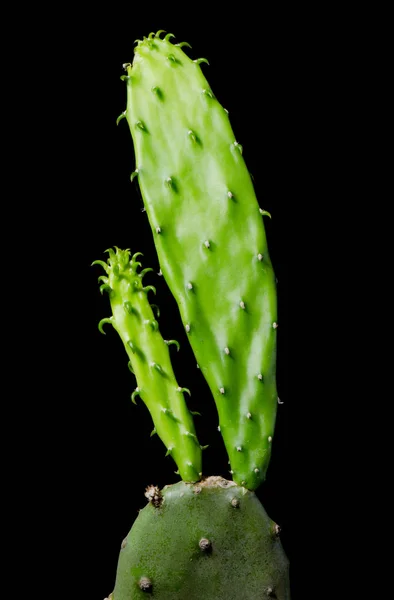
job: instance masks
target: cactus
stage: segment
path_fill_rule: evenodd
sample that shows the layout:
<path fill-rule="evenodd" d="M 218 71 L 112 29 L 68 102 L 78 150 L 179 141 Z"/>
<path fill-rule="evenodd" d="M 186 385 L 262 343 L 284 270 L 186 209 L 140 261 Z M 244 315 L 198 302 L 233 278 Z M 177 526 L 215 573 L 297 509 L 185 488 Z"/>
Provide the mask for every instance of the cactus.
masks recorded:
<path fill-rule="evenodd" d="M 264 480 L 271 455 L 278 397 L 275 374 L 277 311 L 275 278 L 268 251 L 263 221 L 264 210 L 259 207 L 249 173 L 242 155 L 242 146 L 236 141 L 227 113 L 217 100 L 201 70 L 201 59 L 193 60 L 166 37 L 152 36 L 137 43 L 133 65 L 126 64 L 127 110 L 121 115 L 127 118 L 134 143 L 136 164 L 132 177 L 137 177 L 152 231 L 162 273 L 177 302 L 182 320 L 198 364 L 210 387 L 218 410 L 220 430 L 229 456 L 233 480 L 253 491 Z"/>
<path fill-rule="evenodd" d="M 140 513 L 133 527 L 121 545 L 113 600 L 141 598 L 150 593 L 155 598 L 169 600 L 202 599 L 229 600 L 237 598 L 244 600 L 269 599 L 289 600 L 288 565 L 278 534 L 278 526 L 270 519 L 254 493 L 220 477 L 211 477 L 198 484 L 189 484 L 182 482 L 164 487 L 155 502 L 151 501 Z"/>
<path fill-rule="evenodd" d="M 177 465 L 181 482 L 160 489 L 152 484 L 145 491 L 149 504 L 141 511 L 121 546 L 114 589 L 108 600 L 133 600 L 149 596 L 162 600 L 266 599 L 290 600 L 289 564 L 279 538 L 279 528 L 268 516 L 254 491 L 264 481 L 270 460 L 278 400 L 276 385 L 276 346 L 277 312 L 275 277 L 268 252 L 263 217 L 271 215 L 259 207 L 251 179 L 225 109 L 219 104 L 200 67 L 207 59 L 190 59 L 181 48 L 187 44 L 172 44 L 170 34 L 161 39 L 161 31 L 137 42 L 133 64 L 126 62 L 127 107 L 117 120 L 127 119 L 134 144 L 136 164 L 130 179 L 138 181 L 163 276 L 177 303 L 184 328 L 201 371 L 207 381 L 217 407 L 221 434 L 230 460 L 233 481 L 202 474 L 201 448 L 185 398 L 172 370 L 168 343 L 162 337 L 148 297 L 154 286 L 144 286 L 141 280 L 150 269 L 139 270 L 138 255 L 117 248 L 109 251 L 108 261 L 94 261 L 104 268 L 106 275 L 100 275 L 100 291 L 109 293 L 112 315 L 98 323 L 102 334 L 107 323 L 113 325 L 122 340 L 137 382 L 132 401 L 139 395 L 153 416 L 154 428 Z"/>
<path fill-rule="evenodd" d="M 131 396 L 132 402 L 138 395 L 144 401 L 152 417 L 154 424 L 153 432 L 158 434 L 177 465 L 181 477 L 188 481 L 198 481 L 201 477 L 201 448 L 198 442 L 191 413 L 187 407 L 183 393 L 190 391 L 178 385 L 172 368 L 168 346 L 171 342 L 177 344 L 176 340 L 164 341 L 160 333 L 159 326 L 147 297 L 150 291 L 155 292 L 154 286 L 144 286 L 142 281 L 145 274 L 153 269 L 147 268 L 138 273 L 138 268 L 142 264 L 136 259 L 141 253 L 134 254 L 130 261 L 130 252 L 116 248 L 108 250 L 109 256 L 107 263 L 100 261 L 93 261 L 103 267 L 107 275 L 99 278 L 103 282 L 100 289 L 109 293 L 112 312 L 112 317 L 101 319 L 98 329 L 105 334 L 103 327 L 106 323 L 111 324 L 119 333 L 129 358 L 131 371 L 135 374 L 138 384 Z"/>

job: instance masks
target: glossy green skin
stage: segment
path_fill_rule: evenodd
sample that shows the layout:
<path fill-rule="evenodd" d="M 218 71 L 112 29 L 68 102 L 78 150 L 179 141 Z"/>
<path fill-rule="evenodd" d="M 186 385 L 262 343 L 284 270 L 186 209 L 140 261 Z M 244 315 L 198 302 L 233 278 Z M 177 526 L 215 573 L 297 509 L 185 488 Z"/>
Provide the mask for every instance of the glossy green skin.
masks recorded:
<path fill-rule="evenodd" d="M 157 508 L 150 504 L 141 510 L 130 531 L 121 546 L 112 600 L 135 600 L 150 597 L 166 600 L 282 600 L 290 600 L 289 563 L 277 533 L 276 524 L 270 519 L 261 503 L 254 493 L 221 478 L 209 478 L 207 486 L 205 481 L 194 485 L 182 482 L 165 487 L 162 491 L 164 502 Z M 150 581 L 150 591 L 142 591 L 139 584 L 142 578 Z M 212 544 L 207 552 L 201 549 L 200 540 L 205 538 Z"/>
<path fill-rule="evenodd" d="M 131 399 L 139 395 L 148 408 L 154 422 L 155 430 L 167 448 L 167 453 L 171 455 L 178 467 L 180 476 L 186 481 L 196 481 L 200 479 L 202 468 L 201 448 L 197 439 L 192 416 L 186 404 L 182 389 L 178 385 L 172 368 L 168 345 L 163 339 L 147 296 L 150 291 L 155 291 L 152 286 L 143 287 L 142 278 L 145 272 L 137 273 L 140 263 L 136 260 L 138 253 L 130 260 L 130 252 L 116 249 L 116 253 L 110 249 L 107 265 L 101 261 L 95 261 L 103 266 L 108 275 L 100 278 L 103 282 L 103 286 L 109 293 L 112 312 L 112 317 L 102 320 L 99 325 L 101 332 L 105 323 L 111 323 L 121 338 L 130 361 L 131 367 L 137 379 L 137 388 Z"/>
<path fill-rule="evenodd" d="M 155 37 L 138 42 L 132 66 L 127 66 L 127 109 L 125 113 L 134 143 L 138 180 L 154 239 L 162 272 L 175 298 L 197 362 L 212 391 L 218 410 L 220 428 L 230 460 L 232 477 L 239 484 L 255 490 L 264 479 L 270 458 L 277 408 L 276 369 L 276 337 L 277 315 L 276 282 L 268 251 L 263 221 L 250 176 L 231 127 L 227 113 L 214 96 L 198 64 L 168 40 Z"/>

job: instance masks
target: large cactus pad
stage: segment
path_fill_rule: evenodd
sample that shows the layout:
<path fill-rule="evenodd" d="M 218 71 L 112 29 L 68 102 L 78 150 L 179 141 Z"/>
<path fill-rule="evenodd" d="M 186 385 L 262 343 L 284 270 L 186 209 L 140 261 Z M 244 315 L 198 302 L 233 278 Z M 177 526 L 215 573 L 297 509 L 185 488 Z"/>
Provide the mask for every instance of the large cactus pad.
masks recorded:
<path fill-rule="evenodd" d="M 126 65 L 127 109 L 121 116 L 127 117 L 135 148 L 136 166 L 133 176 L 137 176 L 146 210 L 152 230 L 162 272 L 177 302 L 183 323 L 198 364 L 210 387 L 218 409 L 219 425 L 229 457 L 234 481 L 253 490 L 264 480 L 270 457 L 276 416 L 277 394 L 275 373 L 277 312 L 275 275 L 269 257 L 263 220 L 264 211 L 258 205 L 250 176 L 242 155 L 242 147 L 236 140 L 226 111 L 216 99 L 199 65 L 203 59 L 191 60 L 178 45 L 152 35 L 137 43 L 133 65 Z"/>

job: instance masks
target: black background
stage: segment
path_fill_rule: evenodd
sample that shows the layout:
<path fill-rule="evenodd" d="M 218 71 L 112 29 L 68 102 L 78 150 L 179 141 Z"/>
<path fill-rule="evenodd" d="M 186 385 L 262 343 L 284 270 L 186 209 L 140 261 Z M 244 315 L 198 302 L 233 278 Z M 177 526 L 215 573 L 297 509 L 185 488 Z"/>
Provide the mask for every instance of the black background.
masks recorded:
<path fill-rule="evenodd" d="M 251 172 L 260 206 L 272 213 L 272 220 L 265 218 L 269 250 L 278 281 L 279 318 L 277 376 L 279 395 L 284 404 L 279 406 L 273 454 L 266 481 L 256 492 L 271 517 L 282 527 L 282 541 L 291 564 L 292 598 L 314 598 L 312 562 L 317 560 L 308 546 L 311 536 L 318 536 L 324 521 L 324 509 L 317 501 L 320 460 L 313 447 L 325 420 L 325 403 L 316 403 L 314 342 L 322 326 L 315 303 L 320 291 L 314 286 L 314 245 L 319 227 L 315 204 L 330 200 L 327 173 L 321 178 L 322 166 L 329 150 L 320 143 L 330 125 L 330 65 L 317 40 L 325 31 L 322 14 L 317 15 L 312 28 L 305 15 L 280 8 L 255 10 L 244 6 L 217 8 L 216 16 L 202 5 L 161 8 L 116 3 L 82 13 L 66 9 L 33 36 L 34 56 L 19 88 L 22 101 L 31 97 L 31 122 L 26 124 L 22 143 L 24 164 L 35 161 L 32 176 L 37 192 L 32 214 L 31 242 L 45 274 L 38 279 L 32 273 L 42 344 L 46 350 L 31 384 L 47 402 L 33 411 L 43 410 L 45 422 L 37 444 L 46 468 L 44 503 L 58 537 L 60 521 L 69 554 L 68 580 L 84 599 L 103 598 L 113 590 L 119 546 L 145 502 L 144 491 L 148 484 L 163 486 L 177 481 L 176 467 L 157 436 L 150 438 L 152 422 L 142 401 L 136 406 L 129 401 L 135 382 L 127 368 L 127 358 L 117 334 L 107 326 L 107 336 L 100 335 L 96 324 L 110 312 L 108 297 L 100 296 L 97 278 L 103 272 L 91 262 L 104 258 L 105 248 L 116 246 L 144 253 L 143 266 L 159 269 L 150 230 L 137 184 L 129 179 L 135 167 L 132 140 L 125 119 L 116 127 L 116 118 L 125 109 L 126 89 L 121 79 L 123 63 L 133 61 L 133 41 L 161 28 L 176 35 L 174 42 L 187 41 L 193 48 L 185 51 L 193 58 L 206 57 L 211 64 L 201 66 L 219 102 L 227 107 L 236 139 L 243 145 L 245 162 Z M 174 369 L 180 384 L 191 389 L 190 407 L 204 415 L 195 421 L 200 442 L 210 446 L 203 454 L 203 475 L 218 474 L 229 478 L 227 459 L 217 427 L 216 409 L 207 386 L 197 368 L 178 316 L 178 309 L 163 279 L 151 272 L 144 281 L 157 287 L 156 301 L 161 310 L 160 327 L 163 337 L 179 339 L 181 351 L 172 353 Z M 50 281 L 51 292 L 41 296 L 40 289 Z M 38 160 L 36 140 L 45 151 Z"/>

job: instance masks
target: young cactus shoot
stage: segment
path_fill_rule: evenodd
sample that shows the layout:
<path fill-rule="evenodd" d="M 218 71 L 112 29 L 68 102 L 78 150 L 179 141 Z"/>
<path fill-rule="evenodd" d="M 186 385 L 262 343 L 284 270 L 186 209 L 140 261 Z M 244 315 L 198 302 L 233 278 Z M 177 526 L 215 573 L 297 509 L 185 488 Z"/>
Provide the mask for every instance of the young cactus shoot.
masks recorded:
<path fill-rule="evenodd" d="M 113 316 L 101 320 L 98 327 L 103 334 L 105 324 L 111 324 L 120 336 L 130 361 L 129 365 L 137 380 L 137 386 L 132 395 L 133 402 L 139 396 L 148 408 L 154 423 L 154 432 L 158 434 L 177 465 L 182 479 L 189 482 L 198 481 L 202 476 L 201 448 L 196 435 L 193 418 L 186 404 L 184 393 L 191 393 L 185 388 L 181 388 L 175 378 L 169 354 L 169 344 L 176 341 L 165 341 L 160 334 L 159 326 L 148 299 L 148 292 L 156 293 L 154 286 L 144 286 L 143 277 L 151 268 L 137 272 L 141 264 L 137 259 L 142 253 L 136 253 L 130 259 L 130 251 L 116 248 L 108 250 L 109 256 L 107 262 L 97 260 L 92 264 L 100 264 L 107 274 L 99 278 L 102 282 L 101 291 L 108 291 Z"/>

